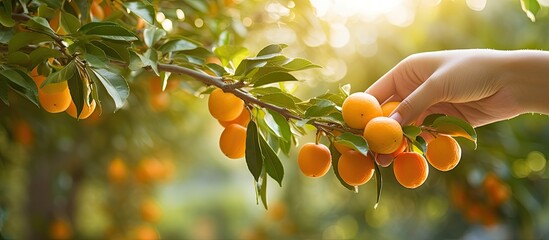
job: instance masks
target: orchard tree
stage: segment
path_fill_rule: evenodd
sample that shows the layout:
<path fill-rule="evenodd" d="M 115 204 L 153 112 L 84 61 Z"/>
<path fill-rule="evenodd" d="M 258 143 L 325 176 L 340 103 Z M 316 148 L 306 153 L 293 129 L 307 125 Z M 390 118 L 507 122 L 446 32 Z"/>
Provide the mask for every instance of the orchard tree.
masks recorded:
<path fill-rule="evenodd" d="M 0 47 L 2 51 L 0 65 L 0 101 L 9 108 L 20 103 L 22 99 L 54 117 L 65 112 L 77 122 L 84 122 L 89 118 L 101 119 L 105 115 L 127 107 L 135 86 L 145 80 L 151 87 L 149 99 L 151 106 L 160 111 L 166 106 L 167 92 L 179 88 L 198 96 L 208 96 L 208 110 L 224 129 L 219 136 L 219 148 L 227 158 L 244 160 L 254 183 L 257 201 L 267 209 L 267 179 L 271 178 L 283 187 L 286 168 L 299 168 L 305 177 L 320 178 L 332 170 L 331 175 L 339 180 L 342 186 L 357 193 L 360 186 L 375 178 L 376 186 L 376 206 L 380 202 L 383 183 L 380 167 L 392 167 L 395 178 L 405 188 L 414 189 L 420 187 L 429 177 L 429 165 L 439 171 L 450 171 L 458 165 L 461 157 L 461 148 L 455 138 L 470 140 L 476 147 L 477 133 L 471 125 L 456 117 L 434 114 L 427 117 L 423 122 L 404 126 L 389 117 L 400 102 L 379 103 L 373 96 L 359 91 L 351 92 L 351 85 L 341 85 L 337 91 L 324 93 L 309 99 L 301 99 L 284 86 L 289 82 L 301 83 L 294 73 L 322 67 L 306 59 L 285 55 L 284 50 L 290 43 L 271 43 L 255 53 L 238 44 L 239 33 L 245 26 L 218 12 L 236 7 L 237 3 L 231 0 L 219 1 L 164 1 L 80 0 L 65 1 L 49 0 L 9 0 L 0 2 Z M 170 175 L 169 164 L 155 159 L 145 159 L 136 165 L 136 181 L 145 185 L 157 182 Z M 107 169 L 108 179 L 116 186 L 128 181 L 129 169 L 119 155 L 110 162 Z M 509 192 L 495 175 L 486 180 L 486 188 L 497 191 L 490 200 L 496 207 L 509 199 Z M 155 201 L 144 197 L 139 212 L 144 221 L 153 223 L 160 218 Z M 73 235 L 65 220 L 59 219 L 52 224 L 50 235 L 60 238 L 69 238 Z M 520 1 L 530 18 L 534 18 L 540 6 L 534 1 Z M 280 156 L 289 154 L 296 146 L 300 150 L 295 162 L 283 166 Z M 137 236 L 156 236 L 156 232 L 146 224 L 135 229 Z M 298 137 L 311 133 L 311 127 L 315 129 L 316 142 L 298 144 Z M 18 135 L 21 143 L 33 141 L 22 125 Z M 451 190 L 463 195 L 464 186 L 457 186 Z M 208 31 L 197 27 L 208 25 Z M 183 86 L 179 82 L 193 80 Z"/>

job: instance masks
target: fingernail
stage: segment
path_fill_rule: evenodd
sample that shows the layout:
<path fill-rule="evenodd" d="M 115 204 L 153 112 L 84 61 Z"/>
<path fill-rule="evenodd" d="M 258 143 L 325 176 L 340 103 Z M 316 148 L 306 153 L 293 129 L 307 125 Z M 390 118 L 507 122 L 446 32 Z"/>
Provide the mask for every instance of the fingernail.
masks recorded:
<path fill-rule="evenodd" d="M 400 113 L 396 112 L 394 113 L 389 117 L 395 120 L 400 124 L 402 124 L 402 115 L 401 117 Z"/>

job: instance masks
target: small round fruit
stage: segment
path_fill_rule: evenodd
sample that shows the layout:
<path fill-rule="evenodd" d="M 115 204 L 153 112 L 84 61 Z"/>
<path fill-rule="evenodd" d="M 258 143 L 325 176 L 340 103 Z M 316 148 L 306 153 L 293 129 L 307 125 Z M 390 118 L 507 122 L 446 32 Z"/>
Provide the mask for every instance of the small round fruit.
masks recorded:
<path fill-rule="evenodd" d="M 386 154 L 390 154 L 398 149 L 402 143 L 403 137 L 403 133 L 402 129 L 400 125 L 396 120 L 386 117 L 377 117 L 371 120 L 365 127 L 363 135 L 367 142 L 371 150 L 377 153 Z"/>
<path fill-rule="evenodd" d="M 231 121 L 237 118 L 241 113 L 244 107 L 244 101 L 231 93 L 226 93 L 221 89 L 217 88 L 211 92 L 208 102 L 208 108 L 211 115 L 218 120 L 223 121 Z"/>
<path fill-rule="evenodd" d="M 418 153 L 414 152 L 403 152 L 396 157 L 393 163 L 393 169 L 395 177 L 400 184 L 405 187 L 410 189 L 414 189 L 422 185 L 427 179 L 429 170 L 427 162 L 423 156 Z"/>
<path fill-rule="evenodd" d="M 236 124 L 231 124 L 225 128 L 221 135 L 219 143 L 221 151 L 228 157 L 232 159 L 236 159 L 241 158 L 245 156 L 246 142 L 246 128 L 240 125 Z"/>
<path fill-rule="evenodd" d="M 113 183 L 118 184 L 124 182 L 127 176 L 127 169 L 126 165 L 122 159 L 120 158 L 114 158 L 109 164 L 107 171 L 109 180 Z"/>
<path fill-rule="evenodd" d="M 357 186 L 362 185 L 369 181 L 372 177 L 374 173 L 374 164 L 373 159 L 369 156 L 365 156 L 358 152 L 353 150 L 351 150 L 342 154 L 339 159 L 338 164 L 338 170 L 339 174 L 344 181 L 348 184 L 352 186 Z"/>
<path fill-rule="evenodd" d="M 395 157 L 397 156 L 401 153 L 405 151 L 407 146 L 407 142 L 405 137 L 403 137 L 401 145 L 397 148 L 398 149 L 394 151 L 390 154 L 393 158 L 397 158 Z"/>
<path fill-rule="evenodd" d="M 330 150 L 325 145 L 312 143 L 305 143 L 301 148 L 298 155 L 298 163 L 301 171 L 305 176 L 312 177 L 319 177 L 323 176 L 327 173 L 330 168 L 332 160 Z"/>
<path fill-rule="evenodd" d="M 96 103 L 95 100 L 91 100 L 93 101 L 88 105 L 89 104 L 84 104 L 83 108 L 78 119 L 85 119 L 89 117 L 94 111 L 96 107 Z M 66 110 L 67 113 L 74 118 L 77 118 L 77 112 L 76 105 L 71 101 L 69 106 Z"/>
<path fill-rule="evenodd" d="M 346 98 L 342 105 L 342 112 L 343 118 L 345 122 L 349 127 L 357 129 L 363 129 L 370 120 L 374 118 L 382 115 L 382 111 L 379 103 L 376 98 L 371 95 L 367 93 L 362 92 L 358 92 L 350 95 Z"/>
<path fill-rule="evenodd" d="M 250 121 L 250 113 L 248 109 L 244 108 L 240 114 L 237 118 L 230 121 L 222 121 L 218 120 L 220 124 L 224 127 L 226 127 L 231 124 L 237 124 L 246 127 Z"/>
<path fill-rule="evenodd" d="M 71 96 L 68 87 L 67 87 L 62 90 L 57 92 L 53 91 L 48 91 L 40 89 L 38 91 L 38 95 L 39 101 L 43 109 L 51 113 L 57 113 L 65 111 L 71 103 Z"/>
<path fill-rule="evenodd" d="M 383 113 L 382 115 L 386 117 L 389 117 L 400 103 L 401 102 L 387 102 L 381 106 L 382 112 Z"/>
<path fill-rule="evenodd" d="M 102 7 L 97 3 L 96 2 L 92 2 L 92 3 L 90 6 L 90 12 L 92 16 L 99 20 L 103 20 L 105 16 L 105 14 Z"/>
<path fill-rule="evenodd" d="M 159 207 L 156 203 L 156 202 L 151 199 L 146 199 L 141 202 L 140 209 L 140 214 L 143 220 L 153 223 L 158 221 L 161 217 L 161 211 Z"/>
<path fill-rule="evenodd" d="M 427 149 L 425 154 L 427 159 L 432 166 L 437 169 L 441 171 L 447 171 L 451 170 L 456 167 L 460 160 L 461 154 L 461 149 L 459 145 L 455 139 L 447 135 L 438 134 L 438 136 L 427 144 Z"/>

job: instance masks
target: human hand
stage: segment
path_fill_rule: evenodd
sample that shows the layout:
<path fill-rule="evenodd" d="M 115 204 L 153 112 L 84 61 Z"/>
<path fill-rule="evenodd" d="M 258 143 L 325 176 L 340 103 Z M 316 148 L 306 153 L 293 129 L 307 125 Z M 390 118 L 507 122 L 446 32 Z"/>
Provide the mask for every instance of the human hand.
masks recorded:
<path fill-rule="evenodd" d="M 402 101 L 391 117 L 398 121 L 403 125 L 414 122 L 421 123 L 426 116 L 433 113 L 440 113 L 461 118 L 469 122 L 472 126 L 476 127 L 514 117 L 522 113 L 532 111 L 542 113 L 549 113 L 549 105 L 544 97 L 549 89 L 549 53 L 541 51 L 520 50 L 516 51 L 505 51 L 478 49 L 418 53 L 412 55 L 402 61 L 365 91 L 376 97 L 380 103 L 388 101 Z"/>

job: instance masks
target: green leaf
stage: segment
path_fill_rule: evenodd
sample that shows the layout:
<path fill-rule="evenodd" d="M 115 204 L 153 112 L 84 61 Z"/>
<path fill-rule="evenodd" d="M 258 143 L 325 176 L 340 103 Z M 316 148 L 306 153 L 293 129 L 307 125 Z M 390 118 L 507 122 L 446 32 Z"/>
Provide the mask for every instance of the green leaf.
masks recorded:
<path fill-rule="evenodd" d="M 0 100 L 3 102 L 8 106 L 11 104 L 9 104 L 8 95 L 8 87 L 7 80 L 2 77 L 0 77 Z"/>
<path fill-rule="evenodd" d="M 48 19 L 54 18 L 56 14 L 56 10 L 45 5 L 40 5 L 37 10 L 38 14 L 38 16 Z"/>
<path fill-rule="evenodd" d="M 260 88 L 253 88 L 248 92 L 256 96 L 259 95 L 266 95 L 276 93 L 280 93 L 283 91 L 279 88 L 275 87 L 264 87 Z"/>
<path fill-rule="evenodd" d="M 261 134 L 259 134 L 259 138 L 260 146 L 264 160 L 266 170 L 269 176 L 270 176 L 282 186 L 282 182 L 284 175 L 284 169 L 282 164 L 279 158 L 273 149 L 269 145 L 266 141 Z"/>
<path fill-rule="evenodd" d="M 260 149 L 258 132 L 256 124 L 254 121 L 250 121 L 247 128 L 246 145 L 245 156 L 247 165 L 249 170 L 253 176 L 256 181 L 260 181 L 259 180 L 263 166 L 263 156 Z"/>
<path fill-rule="evenodd" d="M 159 76 L 161 80 L 162 83 L 161 90 L 164 91 L 166 90 L 168 80 L 171 74 L 171 72 L 160 72 L 160 76 Z"/>
<path fill-rule="evenodd" d="M 422 124 L 420 125 L 425 126 L 432 126 L 432 125 L 436 119 L 438 119 L 440 117 L 447 116 L 443 114 L 431 114 L 424 118 L 424 119 Z"/>
<path fill-rule="evenodd" d="M 88 104 L 88 99 L 86 99 L 85 88 L 86 87 L 84 82 L 85 80 L 81 78 L 80 74 L 81 73 L 77 72 L 74 74 L 72 74 L 70 78 L 67 78 L 67 81 L 69 88 L 72 100 L 74 102 L 78 119 L 80 119 L 80 116 L 84 106 L 84 104 Z"/>
<path fill-rule="evenodd" d="M 50 26 L 48 20 L 42 17 L 33 17 L 26 23 L 29 28 L 30 28 L 45 34 L 52 36 L 56 35 L 53 30 Z"/>
<path fill-rule="evenodd" d="M 536 20 L 536 14 L 539 12 L 540 8 L 539 2 L 536 0 L 520 0 L 521 7 L 522 9 L 526 14 L 529 19 L 533 22 L 537 21 Z"/>
<path fill-rule="evenodd" d="M 136 71 L 144 67 L 144 65 L 139 54 L 133 51 L 130 51 L 130 60 L 128 68 L 133 71 Z"/>
<path fill-rule="evenodd" d="M 145 67 L 148 66 L 149 66 L 152 68 L 156 75 L 159 75 L 158 66 L 158 52 L 155 50 L 151 48 L 150 48 L 142 55 L 138 54 L 138 56 L 140 56 L 142 62 Z"/>
<path fill-rule="evenodd" d="M 291 139 L 291 130 L 287 120 L 279 113 L 275 111 L 267 110 L 265 113 L 264 119 L 263 119 L 267 125 L 273 132 L 277 137 L 281 138 L 285 141 L 289 142 Z"/>
<path fill-rule="evenodd" d="M 352 186 L 346 183 L 341 177 L 338 170 L 338 165 L 339 159 L 341 155 L 335 147 L 333 143 L 331 143 L 329 148 L 331 153 L 332 159 L 332 168 L 337 178 L 344 187 L 352 191 L 355 191 L 355 187 Z"/>
<path fill-rule="evenodd" d="M 420 134 L 421 134 L 421 128 L 420 128 L 416 126 L 411 125 L 409 126 L 404 126 L 402 129 L 404 134 L 407 138 L 411 140 L 415 140 L 416 137 Z"/>
<path fill-rule="evenodd" d="M 414 142 L 413 140 L 412 143 L 415 146 L 424 153 L 426 152 L 427 146 L 426 142 L 421 136 L 417 136 Z"/>
<path fill-rule="evenodd" d="M 283 49 L 287 47 L 289 45 L 283 44 L 273 44 L 265 47 L 261 50 L 259 52 L 257 55 L 258 56 L 262 56 L 271 54 L 275 54 L 280 53 Z"/>
<path fill-rule="evenodd" d="M 15 21 L 12 18 L 12 6 L 11 1 L 2 1 L 4 2 L 0 2 L 0 24 L 1 24 L 6 27 L 12 27 L 15 25 Z"/>
<path fill-rule="evenodd" d="M 335 111 L 337 111 L 335 103 L 329 100 L 321 99 L 315 101 L 314 105 L 313 105 L 306 110 L 304 116 L 306 118 L 317 117 L 321 117 L 326 116 L 331 113 Z"/>
<path fill-rule="evenodd" d="M 346 84 L 344 85 L 339 87 L 339 91 L 341 95 L 342 95 L 344 99 L 348 97 L 350 94 L 351 89 L 351 85 L 350 84 Z"/>
<path fill-rule="evenodd" d="M 370 154 L 371 158 L 374 162 L 374 167 L 376 179 L 376 202 L 374 206 L 374 209 L 376 209 L 380 201 L 381 194 L 382 188 L 382 177 L 381 172 L 373 154 Z"/>
<path fill-rule="evenodd" d="M 160 51 L 164 53 L 180 51 L 196 49 L 198 46 L 195 42 L 184 38 L 179 38 L 181 39 L 177 39 L 171 40 L 162 45 L 159 49 Z"/>
<path fill-rule="evenodd" d="M 286 94 L 287 93 L 279 92 L 281 93 L 276 93 L 265 95 L 261 97 L 259 97 L 260 100 L 267 103 L 274 104 L 274 105 L 292 110 L 296 109 L 296 105 L 293 99 Z"/>
<path fill-rule="evenodd" d="M 75 33 L 77 32 L 81 25 L 80 24 L 80 20 L 75 16 L 69 13 L 62 11 L 61 10 L 60 22 L 61 26 L 66 32 L 70 34 Z"/>
<path fill-rule="evenodd" d="M 115 111 L 123 107 L 129 95 L 129 87 L 126 81 L 123 76 L 117 73 L 112 72 L 106 69 L 88 69 L 88 72 L 93 72 L 94 74 L 100 81 L 107 91 L 110 96 L 114 100 L 116 109 Z"/>
<path fill-rule="evenodd" d="M 266 194 L 267 192 L 267 180 L 266 171 L 264 170 L 263 169 L 260 180 L 257 181 L 257 192 L 258 192 L 262 203 L 265 209 L 268 209 Z"/>
<path fill-rule="evenodd" d="M 214 50 L 214 52 L 221 60 L 224 66 L 228 66 L 231 62 L 232 63 L 232 67 L 235 67 L 239 65 L 243 59 L 245 59 L 249 54 L 249 50 L 245 48 L 240 46 L 229 45 L 225 45 L 219 47 Z"/>
<path fill-rule="evenodd" d="M 166 35 L 166 31 L 155 26 L 150 26 L 144 30 L 143 35 L 144 41 L 147 47 L 151 48 L 157 42 Z"/>
<path fill-rule="evenodd" d="M 321 95 L 315 98 L 320 99 L 325 99 L 333 102 L 338 106 L 342 106 L 343 103 L 345 99 L 341 94 L 326 93 L 322 95 Z"/>
<path fill-rule="evenodd" d="M 41 85 L 40 88 L 41 88 L 47 84 L 52 83 L 57 83 L 65 81 L 74 77 L 72 76 L 75 75 L 76 70 L 76 66 L 74 60 L 73 60 L 60 70 L 49 75 Z"/>
<path fill-rule="evenodd" d="M 0 71 L 0 75 L 1 75 L 6 79 L 15 84 L 23 88 L 31 93 L 36 96 L 37 96 L 38 92 L 37 88 L 33 80 L 25 73 L 21 71 L 12 69 L 5 69 Z"/>
<path fill-rule="evenodd" d="M 16 52 L 8 53 L 7 58 L 7 62 L 11 64 L 19 65 L 24 66 L 28 65 L 30 62 L 30 58 L 28 54 L 18 51 Z"/>
<path fill-rule="evenodd" d="M 129 55 L 128 45 L 126 43 L 118 44 L 112 42 L 102 41 L 92 41 L 91 44 L 92 44 L 97 47 L 98 47 L 105 52 L 106 56 L 112 59 L 125 61 L 125 62 L 129 61 L 130 56 Z"/>
<path fill-rule="evenodd" d="M 145 1 L 141 2 L 129 2 L 123 3 L 124 6 L 132 12 L 137 15 L 150 24 L 153 25 L 155 24 L 155 11 L 153 5 Z"/>
<path fill-rule="evenodd" d="M 8 47 L 8 52 L 14 52 L 19 50 L 20 49 L 29 45 L 53 41 L 52 38 L 47 35 L 35 32 L 18 32 L 13 35 L 13 36 L 9 42 Z"/>
<path fill-rule="evenodd" d="M 312 63 L 308 60 L 301 58 L 295 58 L 283 65 L 283 68 L 287 69 L 291 71 L 296 71 L 314 68 L 320 68 L 320 66 Z"/>
<path fill-rule="evenodd" d="M 328 122 L 337 123 L 343 126 L 345 123 L 342 116 L 341 112 L 337 111 L 338 112 L 333 112 L 326 116 L 319 117 L 313 118 L 318 121 L 323 121 Z"/>
<path fill-rule="evenodd" d="M 57 58 L 61 57 L 61 52 L 58 51 L 50 48 L 40 47 L 38 47 L 30 53 L 31 65 L 35 66 L 44 61 L 50 58 Z"/>
<path fill-rule="evenodd" d="M 344 145 L 353 149 L 359 152 L 365 156 L 368 156 L 369 147 L 366 141 L 363 137 L 346 132 L 345 132 L 336 138 L 335 142 Z"/>
<path fill-rule="evenodd" d="M 77 31 L 87 35 L 96 36 L 105 39 L 113 40 L 118 41 L 133 41 L 138 40 L 137 36 L 132 32 L 121 26 L 115 23 L 109 22 L 93 22 L 85 25 L 81 27 L 81 28 Z"/>
<path fill-rule="evenodd" d="M 297 79 L 292 75 L 286 72 L 271 72 L 251 81 L 253 83 L 254 87 L 257 87 L 272 83 L 290 81 L 297 81 Z"/>
<path fill-rule="evenodd" d="M 84 54 L 84 58 L 90 66 L 97 68 L 108 68 L 110 67 L 108 58 L 107 57 L 104 51 L 100 48 L 92 44 L 86 44 L 85 47 L 86 50 Z"/>
<path fill-rule="evenodd" d="M 463 137 L 474 142 L 475 146 L 477 141 L 477 135 L 475 130 L 470 124 L 463 120 L 455 117 L 447 116 L 443 116 L 438 118 L 433 122 L 432 127 L 439 133 L 446 134 L 455 137 Z"/>

